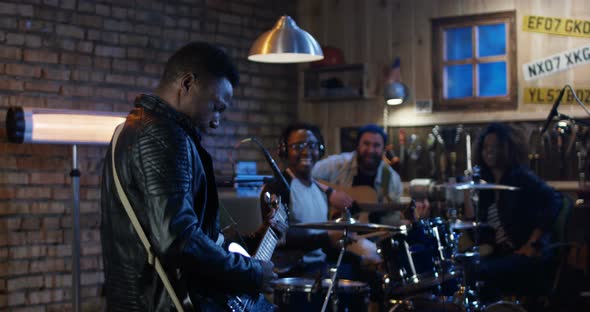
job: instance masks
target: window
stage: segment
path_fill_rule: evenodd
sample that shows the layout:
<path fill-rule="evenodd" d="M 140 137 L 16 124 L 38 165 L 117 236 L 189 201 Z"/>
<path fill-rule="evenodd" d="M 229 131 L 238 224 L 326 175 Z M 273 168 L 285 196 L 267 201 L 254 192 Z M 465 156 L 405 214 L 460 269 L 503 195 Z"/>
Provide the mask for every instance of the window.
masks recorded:
<path fill-rule="evenodd" d="M 486 14 L 432 19 L 433 47 L 433 94 L 435 108 L 441 110 L 474 110 L 483 108 L 504 109 L 517 109 L 516 72 L 516 42 L 515 11 Z"/>

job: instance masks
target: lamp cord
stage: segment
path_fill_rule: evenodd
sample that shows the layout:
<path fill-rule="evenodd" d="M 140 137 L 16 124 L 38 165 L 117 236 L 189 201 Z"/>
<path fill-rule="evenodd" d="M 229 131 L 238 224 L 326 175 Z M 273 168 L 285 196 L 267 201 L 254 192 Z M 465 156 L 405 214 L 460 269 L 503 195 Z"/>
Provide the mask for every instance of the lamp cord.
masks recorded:
<path fill-rule="evenodd" d="M 575 91 L 571 85 L 567 84 L 566 84 L 564 88 L 565 89 L 569 88 L 572 94 L 576 101 L 584 110 L 589 116 L 590 114 L 590 112 L 580 99 L 578 97 Z"/>

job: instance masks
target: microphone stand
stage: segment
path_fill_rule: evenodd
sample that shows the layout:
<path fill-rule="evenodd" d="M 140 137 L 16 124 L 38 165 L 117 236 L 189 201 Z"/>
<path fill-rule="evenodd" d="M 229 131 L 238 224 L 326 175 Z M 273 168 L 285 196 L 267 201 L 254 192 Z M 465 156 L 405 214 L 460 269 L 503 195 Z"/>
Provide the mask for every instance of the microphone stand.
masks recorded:
<path fill-rule="evenodd" d="M 280 181 L 284 189 L 288 192 L 290 192 L 290 188 L 289 184 L 284 176 L 281 172 L 276 163 L 266 148 L 254 137 L 251 137 L 241 140 L 234 148 L 245 142 L 253 142 L 259 147 L 260 147 L 274 174 L 276 179 Z"/>

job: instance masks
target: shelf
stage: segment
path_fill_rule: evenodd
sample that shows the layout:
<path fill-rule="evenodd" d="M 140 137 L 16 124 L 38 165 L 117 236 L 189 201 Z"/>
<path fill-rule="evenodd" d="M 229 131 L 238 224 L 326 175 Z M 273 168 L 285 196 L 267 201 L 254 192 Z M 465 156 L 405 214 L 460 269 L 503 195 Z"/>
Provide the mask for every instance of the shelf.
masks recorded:
<path fill-rule="evenodd" d="M 357 100 L 364 100 L 368 98 L 366 92 L 366 73 L 364 64 L 344 64 L 339 65 L 316 67 L 312 67 L 304 71 L 304 100 L 315 102 L 319 102 Z"/>
<path fill-rule="evenodd" d="M 374 97 L 360 96 L 317 96 L 313 97 L 307 97 L 303 98 L 304 101 L 313 102 L 325 102 L 344 101 L 353 101 L 372 100 L 376 98 Z"/>
<path fill-rule="evenodd" d="M 349 71 L 360 71 L 364 70 L 364 64 L 344 64 L 340 65 L 318 66 L 311 67 L 305 70 L 305 72 L 328 72 Z"/>

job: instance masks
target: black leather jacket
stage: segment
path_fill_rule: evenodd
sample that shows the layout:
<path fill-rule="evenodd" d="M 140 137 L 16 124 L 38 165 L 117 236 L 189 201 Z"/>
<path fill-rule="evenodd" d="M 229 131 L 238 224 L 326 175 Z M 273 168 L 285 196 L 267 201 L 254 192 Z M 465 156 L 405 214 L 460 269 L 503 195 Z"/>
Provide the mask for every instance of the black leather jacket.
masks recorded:
<path fill-rule="evenodd" d="M 200 136 L 187 116 L 177 111 L 157 96 L 141 95 L 135 100 L 135 107 L 128 116 L 117 143 L 115 154 L 117 172 L 127 196 L 156 254 L 162 263 L 179 297 L 185 297 L 188 292 L 196 309 L 202 306 L 209 294 L 230 291 L 253 292 L 261 288 L 262 280 L 262 268 L 259 261 L 226 251 L 215 243 L 219 235 L 218 202 L 217 190 L 214 181 L 212 159 L 200 144 Z M 169 311 L 174 310 L 171 300 L 154 268 L 147 262 L 147 254 L 130 221 L 120 201 L 113 180 L 110 147 L 106 156 L 102 185 L 101 203 L 102 213 L 101 235 L 105 276 L 105 286 L 108 311 Z"/>

